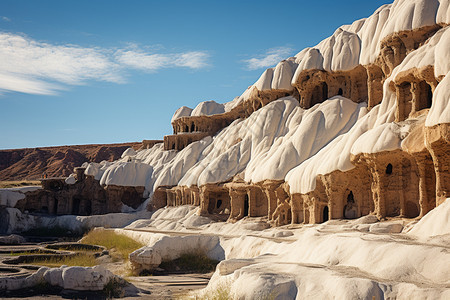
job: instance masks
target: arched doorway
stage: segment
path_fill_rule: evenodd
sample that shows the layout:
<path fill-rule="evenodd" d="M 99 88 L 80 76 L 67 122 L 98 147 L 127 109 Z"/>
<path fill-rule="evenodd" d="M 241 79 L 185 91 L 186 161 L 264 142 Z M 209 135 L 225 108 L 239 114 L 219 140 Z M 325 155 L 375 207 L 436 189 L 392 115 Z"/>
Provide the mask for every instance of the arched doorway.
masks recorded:
<path fill-rule="evenodd" d="M 322 215 L 322 219 L 323 221 L 321 222 L 325 222 L 329 220 L 329 210 L 328 206 L 324 206 Z"/>
<path fill-rule="evenodd" d="M 344 218 L 347 219 L 353 219 L 357 218 L 357 209 L 353 193 L 354 192 L 350 191 L 349 192 L 347 196 L 347 201 L 345 206 L 344 207 Z"/>

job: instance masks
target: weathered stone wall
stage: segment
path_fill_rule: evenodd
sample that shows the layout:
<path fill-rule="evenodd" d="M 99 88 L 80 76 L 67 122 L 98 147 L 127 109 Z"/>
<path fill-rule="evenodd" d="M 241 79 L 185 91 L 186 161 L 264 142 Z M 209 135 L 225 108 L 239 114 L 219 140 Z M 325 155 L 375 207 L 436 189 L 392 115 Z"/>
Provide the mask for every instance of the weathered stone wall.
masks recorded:
<path fill-rule="evenodd" d="M 394 33 L 384 38 L 380 44 L 380 54 L 374 63 L 364 66 L 360 65 L 351 70 L 331 72 L 323 70 L 308 69 L 301 72 L 293 85 L 294 91 L 280 90 L 259 91 L 254 87 L 249 98 L 231 111 L 226 113 L 209 116 L 180 117 L 172 123 L 174 135 L 164 137 L 165 150 L 175 149 L 180 150 L 193 142 L 201 139 L 208 135 L 213 135 L 230 124 L 236 119 L 249 117 L 256 110 L 279 98 L 291 95 L 298 99 L 301 107 L 306 109 L 339 94 L 358 103 L 367 101 L 369 109 L 381 103 L 382 98 L 383 84 L 386 78 L 391 74 L 393 69 L 403 61 L 407 54 L 423 45 L 429 37 L 445 25 L 438 24 L 410 31 L 405 31 Z M 441 78 L 434 78 L 433 66 L 429 66 L 420 70 L 409 70 L 398 75 L 390 88 L 397 93 L 398 103 L 396 115 L 396 121 L 403 121 L 422 109 L 431 107 L 431 98 L 435 88 Z"/>
<path fill-rule="evenodd" d="M 95 180 L 93 176 L 84 176 L 84 168 L 76 168 L 75 172 L 77 180 L 74 184 L 66 184 L 63 178 L 51 178 L 42 180 L 42 189 L 26 193 L 25 199 L 19 200 L 15 206 L 24 213 L 24 211 L 56 215 L 70 214 L 77 215 L 91 215 L 121 212 L 123 204 L 136 208 L 144 202 L 143 194 L 146 187 L 112 186 L 101 186 L 98 180 Z"/>
<path fill-rule="evenodd" d="M 194 133 L 189 133 L 170 135 L 164 136 L 164 150 L 177 150 L 179 151 L 183 149 L 188 145 L 193 142 L 198 141 L 206 137 L 212 135 L 206 132 L 192 132 Z"/>
<path fill-rule="evenodd" d="M 252 114 L 255 111 L 275 100 L 293 94 L 289 91 L 281 90 L 259 91 L 255 88 L 248 100 L 245 101 L 230 111 L 225 113 L 212 115 L 181 117 L 172 122 L 173 130 L 173 135 L 164 136 L 164 150 L 181 150 L 191 143 L 202 139 L 207 136 L 212 136 L 229 125 L 234 121 L 241 118 L 246 118 Z"/>
<path fill-rule="evenodd" d="M 151 148 L 156 144 L 165 142 L 162 140 L 143 140 L 142 142 L 142 146 L 137 150 L 149 149 Z"/>
<path fill-rule="evenodd" d="M 159 203 L 155 208 L 163 207 L 164 203 L 170 206 L 175 206 L 188 204 L 201 206 L 200 214 L 216 217 L 221 220 L 235 221 L 245 217 L 266 217 L 276 226 L 304 223 L 320 223 L 332 219 L 352 219 L 373 213 L 380 219 L 388 217 L 406 217 L 411 218 L 420 217 L 437 205 L 436 196 L 430 191 L 436 185 L 433 174 L 432 163 L 426 161 L 426 153 L 422 153 L 422 157 L 400 150 L 370 154 L 360 154 L 351 158 L 356 167 L 346 172 L 338 171 L 316 177 L 316 189 L 306 194 L 290 194 L 288 185 L 282 181 L 269 180 L 256 184 L 245 183 L 241 180 L 217 184 L 209 184 L 199 187 L 160 187 L 155 191 L 152 203 Z M 446 185 L 448 175 L 445 175 L 444 181 L 438 189 L 437 195 L 448 195 L 449 189 Z M 442 152 L 438 146 L 434 155 L 444 158 L 448 153 Z M 440 163 L 437 169 L 448 168 Z"/>

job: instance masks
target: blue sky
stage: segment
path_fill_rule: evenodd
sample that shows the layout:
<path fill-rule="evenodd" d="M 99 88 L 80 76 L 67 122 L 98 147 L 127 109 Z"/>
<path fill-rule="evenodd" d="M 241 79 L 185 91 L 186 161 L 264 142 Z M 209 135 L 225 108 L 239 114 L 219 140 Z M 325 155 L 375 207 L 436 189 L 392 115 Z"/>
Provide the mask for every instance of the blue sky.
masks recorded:
<path fill-rule="evenodd" d="M 254 83 L 265 69 L 309 46 L 313 46 L 333 33 L 336 28 L 372 14 L 378 7 L 391 1 L 374 0 L 370 1 L 351 0 L 333 1 L 160 1 L 44 1 L 1 0 L 0 8 L 0 149 L 79 144 L 112 143 L 158 139 L 171 132 L 170 118 L 177 108 L 184 105 L 194 108 L 201 101 L 211 100 L 226 102 L 241 94 L 248 86 Z"/>

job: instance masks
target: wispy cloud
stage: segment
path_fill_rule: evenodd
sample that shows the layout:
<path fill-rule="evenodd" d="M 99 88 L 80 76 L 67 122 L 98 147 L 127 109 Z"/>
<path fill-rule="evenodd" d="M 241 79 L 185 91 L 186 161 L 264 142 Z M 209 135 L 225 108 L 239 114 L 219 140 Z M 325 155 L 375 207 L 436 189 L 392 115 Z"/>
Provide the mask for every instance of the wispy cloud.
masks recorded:
<path fill-rule="evenodd" d="M 1 20 L 7 22 L 11 22 L 11 19 L 5 16 L 0 16 Z"/>
<path fill-rule="evenodd" d="M 171 54 L 154 54 L 145 52 L 141 50 L 118 50 L 116 53 L 116 58 L 118 62 L 125 66 L 146 71 L 154 72 L 155 71 L 162 68 L 179 67 L 185 67 L 193 69 L 197 69 L 205 67 L 208 65 L 207 60 L 210 56 L 204 52 L 191 52 Z"/>
<path fill-rule="evenodd" d="M 162 68 L 175 67 L 185 67 L 193 69 L 197 69 L 207 66 L 208 53 L 202 52 L 193 52 L 162 54 L 146 52 L 135 45 L 124 49 L 108 49 L 97 47 L 83 47 L 75 45 L 55 45 L 36 41 L 26 36 L 8 33 L 0 33 L 0 94 L 8 91 L 35 94 L 43 94 L 50 95 L 57 94 L 59 90 L 64 90 L 70 85 L 82 85 L 89 81 L 103 81 L 117 83 L 122 83 L 126 81 L 126 69 L 134 69 L 154 72 Z"/>
<path fill-rule="evenodd" d="M 293 49 L 286 47 L 279 47 L 277 48 L 272 48 L 266 51 L 266 53 L 253 58 L 248 59 L 243 61 L 246 65 L 249 70 L 253 70 L 270 67 L 276 64 L 280 61 L 288 57 L 293 51 Z"/>

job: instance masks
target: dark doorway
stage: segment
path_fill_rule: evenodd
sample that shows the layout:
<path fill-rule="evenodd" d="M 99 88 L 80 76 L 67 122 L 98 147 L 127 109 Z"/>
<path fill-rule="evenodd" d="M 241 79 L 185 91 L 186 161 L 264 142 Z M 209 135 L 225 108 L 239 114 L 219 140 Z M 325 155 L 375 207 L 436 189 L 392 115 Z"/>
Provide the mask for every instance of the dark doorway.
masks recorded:
<path fill-rule="evenodd" d="M 355 203 L 354 196 L 352 191 L 350 191 L 347 197 L 347 201 L 345 206 L 344 207 L 344 218 L 347 219 L 355 219 L 357 216 L 357 211 Z"/>
<path fill-rule="evenodd" d="M 328 99 L 328 87 L 327 83 L 323 82 L 322 82 L 318 85 L 314 87 L 316 88 L 313 89 L 311 101 L 311 107 L 318 103 L 320 103 Z"/>
<path fill-rule="evenodd" d="M 86 215 L 88 215 L 88 216 L 92 214 L 92 202 L 89 200 L 87 200 L 86 203 Z"/>
<path fill-rule="evenodd" d="M 323 222 L 325 222 L 329 220 L 329 210 L 328 206 L 325 206 L 323 210 Z"/>
<path fill-rule="evenodd" d="M 425 81 L 421 81 L 421 82 L 417 84 L 419 91 L 418 95 L 418 99 L 416 99 L 416 105 L 415 110 L 418 111 L 423 110 L 421 109 L 431 108 L 432 102 L 432 95 L 433 97 L 431 86 Z"/>
<path fill-rule="evenodd" d="M 245 195 L 244 204 L 244 217 L 249 215 L 249 199 L 248 194 Z"/>
<path fill-rule="evenodd" d="M 191 132 L 194 132 L 195 130 L 195 125 L 193 122 L 191 125 Z"/>
<path fill-rule="evenodd" d="M 54 199 L 53 208 L 53 214 L 57 215 L 58 211 L 58 199 L 56 198 Z"/>
<path fill-rule="evenodd" d="M 392 164 L 389 163 L 386 168 L 386 174 L 390 175 L 390 173 L 391 175 L 393 171 L 393 167 Z"/>
<path fill-rule="evenodd" d="M 219 209 L 220 209 L 220 208 L 222 204 L 222 200 L 218 199 L 220 200 L 217 200 L 216 208 Z"/>
<path fill-rule="evenodd" d="M 72 215 L 78 215 L 79 213 L 81 199 L 79 197 L 75 196 L 74 195 L 72 202 Z"/>
<path fill-rule="evenodd" d="M 338 95 L 342 96 L 343 95 L 343 91 L 342 88 L 339 88 L 338 93 Z"/>
<path fill-rule="evenodd" d="M 431 86 L 427 84 L 426 87 L 427 102 L 427 106 L 425 107 L 430 108 L 431 108 L 432 102 L 432 98 L 433 96 Z"/>

